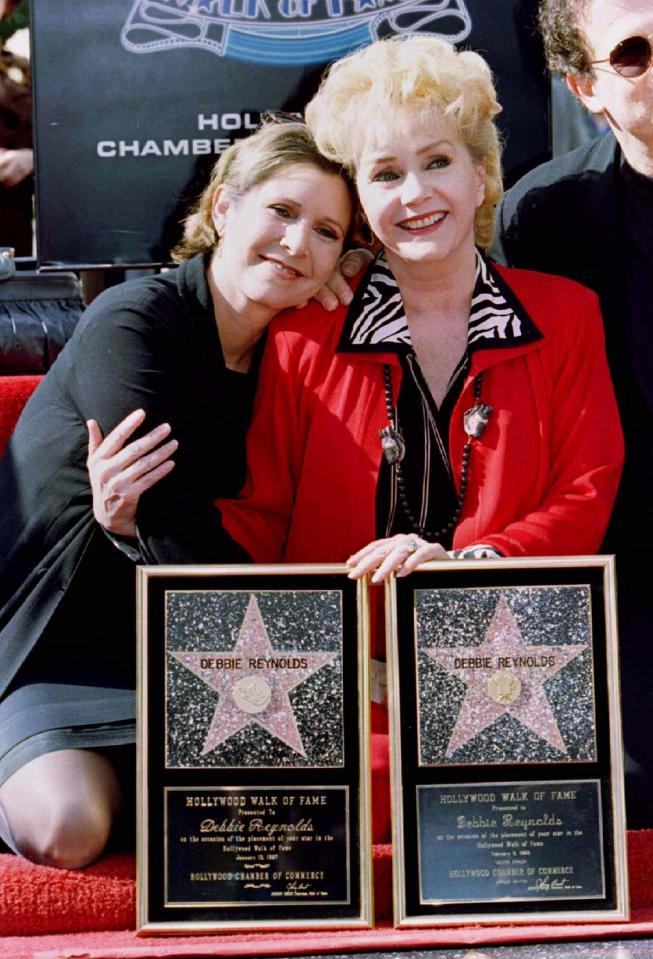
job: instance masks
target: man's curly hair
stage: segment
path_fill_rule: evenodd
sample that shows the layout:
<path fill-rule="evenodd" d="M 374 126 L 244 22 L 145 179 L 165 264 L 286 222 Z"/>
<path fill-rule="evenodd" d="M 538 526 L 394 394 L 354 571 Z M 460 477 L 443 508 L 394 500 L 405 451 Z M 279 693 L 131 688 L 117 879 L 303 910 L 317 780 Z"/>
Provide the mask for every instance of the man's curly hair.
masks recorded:
<path fill-rule="evenodd" d="M 566 74 L 571 73 L 587 76 L 594 74 L 591 63 L 592 55 L 585 37 L 578 24 L 579 17 L 590 0 L 541 0 L 538 15 L 540 29 L 544 42 L 547 64 L 552 73 Z"/>

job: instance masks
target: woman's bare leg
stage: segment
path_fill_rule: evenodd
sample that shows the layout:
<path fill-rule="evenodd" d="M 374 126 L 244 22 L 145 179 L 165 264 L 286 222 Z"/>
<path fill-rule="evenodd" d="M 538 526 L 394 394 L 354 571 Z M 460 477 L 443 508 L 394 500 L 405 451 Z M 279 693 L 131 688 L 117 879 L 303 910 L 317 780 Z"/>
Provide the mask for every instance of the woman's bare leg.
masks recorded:
<path fill-rule="evenodd" d="M 98 752 L 81 749 L 68 749 L 48 753 L 31 761 L 7 779 L 0 789 L 0 805 L 16 848 L 22 855 L 36 863 L 68 869 L 80 868 L 89 864 L 100 856 L 108 840 L 113 822 L 120 811 L 122 801 L 118 778 L 109 760 Z"/>

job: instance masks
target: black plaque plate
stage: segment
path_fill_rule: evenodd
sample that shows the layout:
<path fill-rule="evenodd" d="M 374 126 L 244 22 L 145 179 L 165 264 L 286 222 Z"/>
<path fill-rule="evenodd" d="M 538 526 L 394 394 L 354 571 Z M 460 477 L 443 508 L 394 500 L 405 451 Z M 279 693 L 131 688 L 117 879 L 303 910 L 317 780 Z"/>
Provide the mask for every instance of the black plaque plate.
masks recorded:
<path fill-rule="evenodd" d="M 613 563 L 609 557 L 578 557 L 561 559 L 507 560 L 433 563 L 388 585 L 395 917 L 397 925 L 614 920 L 628 915 Z"/>
<path fill-rule="evenodd" d="M 367 654 L 367 598 L 364 587 L 348 580 L 345 567 L 156 567 L 139 569 L 140 648 L 139 707 L 139 761 L 138 926 L 145 933 L 276 927 L 369 926 L 371 922 Z"/>

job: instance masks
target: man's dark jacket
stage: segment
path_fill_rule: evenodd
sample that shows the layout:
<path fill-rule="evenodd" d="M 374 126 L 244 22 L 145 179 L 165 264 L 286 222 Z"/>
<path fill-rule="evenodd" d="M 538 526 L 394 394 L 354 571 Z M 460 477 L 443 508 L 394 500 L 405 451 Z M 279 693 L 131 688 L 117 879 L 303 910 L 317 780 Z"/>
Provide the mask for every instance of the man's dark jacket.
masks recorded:
<path fill-rule="evenodd" d="M 619 206 L 622 193 L 620 170 L 622 154 L 615 138 L 610 133 L 534 169 L 508 191 L 499 209 L 493 256 L 510 265 L 562 275 L 577 280 L 598 293 L 604 318 L 608 356 L 623 422 L 627 448 L 626 474 L 606 545 L 606 549 L 619 549 L 614 536 L 618 525 L 623 546 L 624 522 L 636 506 L 625 501 L 629 475 L 645 466 L 638 461 L 643 436 L 649 435 L 651 427 L 629 366 L 625 327 L 627 302 L 625 261 L 626 241 L 621 234 L 623 219 Z M 631 540 L 638 539 L 631 529 Z"/>
<path fill-rule="evenodd" d="M 496 259 L 509 265 L 533 269 L 569 277 L 595 290 L 599 295 L 606 325 L 609 355 L 614 359 L 614 326 L 618 329 L 619 307 L 623 300 L 623 271 L 615 269 L 620 260 L 620 239 L 618 232 L 619 169 L 621 162 L 621 151 L 613 135 L 606 135 L 534 169 L 508 191 L 498 211 L 494 253 Z"/>

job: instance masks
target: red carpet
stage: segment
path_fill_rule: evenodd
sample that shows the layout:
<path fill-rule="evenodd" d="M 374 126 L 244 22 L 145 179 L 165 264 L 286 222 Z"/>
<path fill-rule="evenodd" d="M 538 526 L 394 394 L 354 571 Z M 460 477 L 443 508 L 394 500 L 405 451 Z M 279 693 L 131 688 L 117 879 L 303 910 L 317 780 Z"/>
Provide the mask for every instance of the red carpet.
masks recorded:
<path fill-rule="evenodd" d="M 558 940 L 607 939 L 650 936 L 653 932 L 653 909 L 635 914 L 634 920 L 627 925 L 500 927 L 489 928 L 465 927 L 455 930 L 394 930 L 386 924 L 370 931 L 261 935 L 231 935 L 143 940 L 128 932 L 85 933 L 65 936 L 15 937 L 0 941 L 0 959 L 201 959 L 205 957 L 285 957 L 379 950 L 393 951 L 410 949 L 465 948 Z"/>
<path fill-rule="evenodd" d="M 0 456 L 4 450 L 8 438 L 14 427 L 16 421 L 29 397 L 42 378 L 40 375 L 18 375 L 14 376 L 0 376 Z"/>
<path fill-rule="evenodd" d="M 291 956 L 304 954 L 466 946 L 558 940 L 653 935 L 653 829 L 629 833 L 629 867 L 631 887 L 632 919 L 627 923 L 549 926 L 462 927 L 457 929 L 395 930 L 389 924 L 391 905 L 390 846 L 375 846 L 375 892 L 378 926 L 373 930 L 290 933 L 254 933 L 196 937 L 138 938 L 132 930 L 134 923 L 134 862 L 128 855 L 110 857 L 82 872 L 61 871 L 32 865 L 10 854 L 0 856 L 0 959 L 172 959 L 176 957 L 265 956 Z"/>

